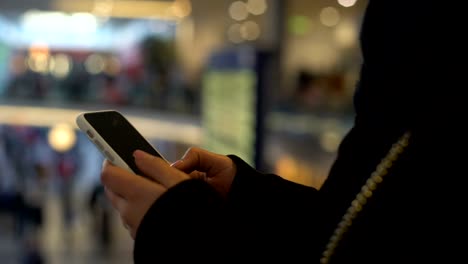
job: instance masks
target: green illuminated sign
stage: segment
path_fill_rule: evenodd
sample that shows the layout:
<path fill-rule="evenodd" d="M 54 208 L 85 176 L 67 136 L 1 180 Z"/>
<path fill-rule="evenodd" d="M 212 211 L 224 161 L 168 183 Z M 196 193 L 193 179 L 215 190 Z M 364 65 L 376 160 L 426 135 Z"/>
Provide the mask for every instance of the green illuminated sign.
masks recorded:
<path fill-rule="evenodd" d="M 257 78 L 254 71 L 243 69 L 239 70 L 228 70 L 210 71 L 204 76 L 202 105 L 204 137 L 204 148 L 217 153 L 226 154 L 235 154 L 242 158 L 251 165 L 254 165 L 256 128 L 256 92 Z"/>

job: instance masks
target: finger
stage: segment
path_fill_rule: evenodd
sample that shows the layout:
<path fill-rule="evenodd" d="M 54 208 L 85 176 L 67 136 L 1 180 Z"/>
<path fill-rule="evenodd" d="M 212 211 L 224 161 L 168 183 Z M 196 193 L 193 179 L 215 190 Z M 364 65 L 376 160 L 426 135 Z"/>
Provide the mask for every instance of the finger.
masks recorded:
<path fill-rule="evenodd" d="M 195 170 L 197 169 L 194 166 L 187 163 L 188 164 L 184 164 L 184 160 L 182 160 L 182 159 L 177 161 L 172 164 L 171 163 L 171 168 L 172 167 L 188 174 L 189 174 Z"/>
<path fill-rule="evenodd" d="M 106 162 L 101 173 L 101 180 L 103 184 L 115 194 L 122 197 L 124 199 L 129 200 L 137 194 L 148 184 L 160 185 L 158 183 L 150 181 L 141 176 L 136 175 L 116 166 L 109 163 L 111 162 Z"/>
<path fill-rule="evenodd" d="M 127 230 L 129 231 L 128 232 L 130 236 L 134 241 L 136 237 L 136 231 L 137 233 L 136 229 L 132 228 L 131 228 Z"/>
<path fill-rule="evenodd" d="M 130 207 L 131 206 L 129 202 L 118 195 L 117 195 L 110 190 L 106 188 L 105 191 L 106 195 L 110 201 L 114 209 L 118 211 L 123 226 L 128 230 L 131 235 L 134 234 L 135 226 L 134 218 L 132 218 L 129 210 L 131 210 Z"/>
<path fill-rule="evenodd" d="M 180 170 L 185 172 L 190 173 L 194 171 L 199 171 L 207 173 L 207 177 L 221 173 L 225 170 L 233 169 L 234 164 L 231 159 L 226 156 L 214 153 L 200 148 L 195 147 L 189 149 L 183 157 L 181 161 L 174 166 Z"/>
<path fill-rule="evenodd" d="M 110 189 L 106 188 L 105 189 L 105 193 L 107 198 L 108 198 L 111 203 L 112 207 L 116 210 L 120 212 L 123 211 L 126 206 L 127 202 L 125 199 L 111 191 Z"/>
<path fill-rule="evenodd" d="M 113 193 L 122 197 L 125 198 L 128 196 L 129 189 L 133 188 L 135 185 L 137 180 L 135 175 L 129 175 L 130 173 L 120 168 L 113 165 L 106 160 L 103 164 L 101 175 L 101 181 L 105 187 Z"/>
<path fill-rule="evenodd" d="M 109 165 L 113 165 L 109 160 L 105 159 L 104 159 L 102 163 L 102 170 L 103 170 Z"/>
<path fill-rule="evenodd" d="M 122 224 L 122 225 L 127 231 L 130 236 L 134 241 L 136 233 L 136 228 L 130 225 L 124 217 L 124 216 L 121 215 L 120 217 Z"/>
<path fill-rule="evenodd" d="M 207 175 L 205 174 L 207 173 L 196 171 L 194 171 L 189 174 L 190 178 L 195 179 L 206 180 Z"/>
<path fill-rule="evenodd" d="M 147 176 L 159 183 L 168 188 L 173 186 L 177 183 L 182 179 L 187 179 L 190 177 L 180 171 L 170 167 L 168 163 L 160 158 L 149 154 L 140 150 L 134 151 L 135 162 L 140 170 Z"/>
<path fill-rule="evenodd" d="M 211 166 L 211 162 L 203 162 L 209 159 L 214 158 L 214 154 L 202 149 L 194 147 L 188 150 L 181 159 L 172 166 L 176 168 L 187 173 L 189 173 L 196 170 L 201 171 L 208 171 Z"/>
<path fill-rule="evenodd" d="M 180 166 L 183 161 L 182 159 L 180 160 L 178 160 L 171 164 L 170 166 L 175 168 L 180 169 L 178 167 Z"/>
<path fill-rule="evenodd" d="M 114 209 L 116 209 L 119 213 L 122 224 L 126 229 L 130 231 L 134 229 L 134 224 L 131 217 L 130 216 L 129 212 L 130 208 L 129 206 L 131 206 L 129 202 L 118 195 L 117 195 L 110 190 L 106 188 L 105 191 L 107 197 L 110 201 Z"/>
<path fill-rule="evenodd" d="M 130 231 L 131 229 L 130 225 L 126 223 L 125 219 L 121 216 L 120 218 L 123 226 L 126 230 Z"/>

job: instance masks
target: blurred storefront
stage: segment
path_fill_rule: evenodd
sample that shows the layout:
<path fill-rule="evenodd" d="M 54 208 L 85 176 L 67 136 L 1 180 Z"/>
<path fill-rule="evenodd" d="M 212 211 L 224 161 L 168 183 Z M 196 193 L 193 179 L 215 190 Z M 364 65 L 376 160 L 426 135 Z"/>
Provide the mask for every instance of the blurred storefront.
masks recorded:
<path fill-rule="evenodd" d="M 311 186 L 320 187 L 335 156 L 339 143 L 352 124 L 352 97 L 361 61 L 358 42 L 360 20 L 368 1 L 362 0 L 311 1 L 293 0 L 245 0 L 239 1 L 185 0 L 163 1 L 141 0 L 19 0 L 0 2 L 0 121 L 0 242 L 0 262 L 7 260 L 13 263 L 42 250 L 48 263 L 61 263 L 69 255 L 69 263 L 121 263 L 131 263 L 131 241 L 103 197 L 98 177 L 103 158 L 77 129 L 73 120 L 80 111 L 114 108 L 125 113 L 138 129 L 170 160 L 177 160 L 188 147 L 198 145 L 222 154 L 237 154 L 259 169 L 278 174 L 288 179 Z M 233 64 L 225 55 L 236 57 L 240 60 Z"/>

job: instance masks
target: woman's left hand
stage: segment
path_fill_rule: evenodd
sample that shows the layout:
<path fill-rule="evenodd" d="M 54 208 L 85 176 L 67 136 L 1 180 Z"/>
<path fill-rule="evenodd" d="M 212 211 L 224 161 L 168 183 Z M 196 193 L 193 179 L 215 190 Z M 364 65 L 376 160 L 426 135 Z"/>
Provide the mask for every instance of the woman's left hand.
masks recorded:
<path fill-rule="evenodd" d="M 136 233 L 141 222 L 145 214 L 157 199 L 170 188 L 185 180 L 191 179 L 188 175 L 177 169 L 171 167 L 168 163 L 161 159 L 139 150 L 134 152 L 135 163 L 144 175 L 138 176 L 124 169 L 115 166 L 106 160 L 103 165 L 101 176 L 101 180 L 106 190 L 106 195 L 113 206 L 119 213 L 124 225 L 128 230 L 133 239 L 135 239 Z"/>

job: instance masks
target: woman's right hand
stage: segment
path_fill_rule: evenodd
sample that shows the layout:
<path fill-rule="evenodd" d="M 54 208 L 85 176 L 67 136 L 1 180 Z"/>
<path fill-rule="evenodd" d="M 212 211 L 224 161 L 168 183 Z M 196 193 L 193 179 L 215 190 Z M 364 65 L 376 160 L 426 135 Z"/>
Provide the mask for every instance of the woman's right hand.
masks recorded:
<path fill-rule="evenodd" d="M 189 149 L 181 159 L 172 164 L 172 167 L 176 168 L 188 174 L 193 178 L 198 178 L 206 181 L 218 191 L 223 197 L 227 197 L 229 192 L 237 170 L 234 162 L 227 156 L 214 153 L 198 148 L 194 147 Z"/>

